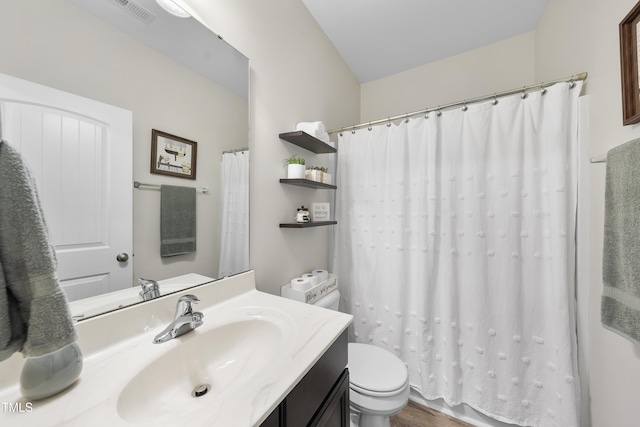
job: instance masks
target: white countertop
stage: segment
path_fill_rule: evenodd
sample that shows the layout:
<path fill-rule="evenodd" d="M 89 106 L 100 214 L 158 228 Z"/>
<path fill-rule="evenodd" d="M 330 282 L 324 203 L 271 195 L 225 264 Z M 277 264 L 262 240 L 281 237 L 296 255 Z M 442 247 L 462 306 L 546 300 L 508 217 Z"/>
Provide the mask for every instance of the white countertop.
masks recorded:
<path fill-rule="evenodd" d="M 16 382 L 0 389 L 0 404 L 13 404 L 14 412 L 0 409 L 0 426 L 98 426 L 143 425 L 236 426 L 258 426 L 288 394 L 353 320 L 351 316 L 256 291 L 254 275 L 251 271 L 156 300 L 83 321 L 78 324 L 79 344 L 84 354 L 84 366 L 80 379 L 74 386 L 54 397 L 31 403 L 32 409 L 21 396 Z M 143 409 L 153 410 L 154 417 L 147 419 L 122 417 L 122 409 L 132 402 L 118 401 L 128 382 L 157 358 L 215 328 L 230 322 L 253 320 L 265 320 L 277 326 L 279 331 L 277 348 L 264 341 L 272 351 L 261 352 L 258 344 L 247 343 L 247 349 L 251 354 L 250 363 L 257 366 L 253 373 L 250 366 L 241 367 L 245 373 L 251 371 L 251 382 L 244 384 L 237 384 L 196 399 L 190 397 L 177 407 L 156 402 L 151 398 L 142 402 Z M 171 320 L 177 299 L 186 292 L 196 295 L 202 302 L 193 308 L 204 313 L 204 326 L 164 344 L 153 344 L 152 340 Z M 0 376 L 7 374 L 0 362 Z M 149 385 L 150 394 L 154 392 L 153 385 Z M 6 366 L 15 369 L 15 362 Z M 225 344 L 212 342 L 212 346 Z"/>

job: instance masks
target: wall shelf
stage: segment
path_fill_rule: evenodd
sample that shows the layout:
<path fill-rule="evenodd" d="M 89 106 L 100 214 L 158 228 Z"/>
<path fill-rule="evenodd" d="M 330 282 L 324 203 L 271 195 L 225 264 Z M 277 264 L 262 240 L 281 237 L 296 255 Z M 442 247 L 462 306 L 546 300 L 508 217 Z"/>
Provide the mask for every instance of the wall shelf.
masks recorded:
<path fill-rule="evenodd" d="M 302 131 L 295 131 L 291 132 L 283 133 L 279 134 L 280 139 L 284 140 L 312 152 L 317 154 L 322 153 L 336 153 L 337 149 L 315 137 Z"/>
<path fill-rule="evenodd" d="M 280 139 L 291 143 L 311 152 L 318 154 L 333 153 L 337 152 L 336 148 L 303 131 L 294 131 L 279 134 Z M 298 179 L 280 179 L 280 183 L 285 184 L 316 189 L 327 189 L 336 190 L 337 186 L 311 180 L 300 178 Z M 317 221 L 319 222 L 297 223 L 283 223 L 279 224 L 279 228 L 306 228 L 333 225 L 337 224 L 337 221 Z"/>
<path fill-rule="evenodd" d="M 337 221 L 323 221 L 319 222 L 297 223 L 282 223 L 280 224 L 280 228 L 306 228 L 322 226 L 333 225 L 337 224 Z"/>
<path fill-rule="evenodd" d="M 316 181 L 304 179 L 280 179 L 280 183 L 304 187 L 308 188 L 323 189 L 337 189 L 337 186 Z"/>

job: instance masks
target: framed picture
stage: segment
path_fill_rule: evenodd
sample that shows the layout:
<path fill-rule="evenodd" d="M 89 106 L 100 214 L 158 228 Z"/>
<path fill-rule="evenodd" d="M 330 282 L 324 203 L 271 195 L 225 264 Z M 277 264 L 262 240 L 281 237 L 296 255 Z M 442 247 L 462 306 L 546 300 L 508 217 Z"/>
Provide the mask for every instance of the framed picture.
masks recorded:
<path fill-rule="evenodd" d="M 196 179 L 197 143 L 178 136 L 172 135 L 152 128 L 151 159 L 151 173 L 160 174 L 189 179 Z"/>
<path fill-rule="evenodd" d="M 638 63 L 640 56 L 638 52 L 638 43 L 640 19 L 640 2 L 634 6 L 634 7 L 621 22 L 619 25 L 621 69 L 622 98 L 623 108 L 623 125 L 630 125 L 640 122 L 640 91 L 639 78 L 640 67 Z"/>

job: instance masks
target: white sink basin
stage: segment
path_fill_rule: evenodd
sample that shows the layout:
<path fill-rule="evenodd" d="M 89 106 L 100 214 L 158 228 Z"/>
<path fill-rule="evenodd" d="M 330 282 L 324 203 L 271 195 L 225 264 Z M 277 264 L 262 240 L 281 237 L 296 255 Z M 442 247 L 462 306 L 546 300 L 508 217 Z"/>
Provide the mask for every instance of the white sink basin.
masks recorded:
<path fill-rule="evenodd" d="M 151 423 L 159 418 L 164 420 L 172 415 L 183 417 L 185 413 L 206 407 L 222 393 L 229 393 L 247 386 L 273 361 L 282 345 L 284 336 L 282 326 L 268 320 L 254 319 L 237 321 L 201 331 L 204 326 L 173 341 L 179 344 L 158 357 L 130 380 L 118 397 L 117 406 L 118 414 L 126 421 L 138 424 Z M 208 391 L 198 397 L 192 395 L 197 386 L 205 386 Z"/>

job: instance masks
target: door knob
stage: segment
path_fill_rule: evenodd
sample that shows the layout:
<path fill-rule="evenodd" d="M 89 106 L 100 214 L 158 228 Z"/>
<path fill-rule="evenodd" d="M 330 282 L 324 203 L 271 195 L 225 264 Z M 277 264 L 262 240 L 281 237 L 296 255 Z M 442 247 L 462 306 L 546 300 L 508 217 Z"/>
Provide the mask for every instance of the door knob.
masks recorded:
<path fill-rule="evenodd" d="M 127 262 L 129 258 L 129 257 L 127 253 L 121 253 L 117 255 L 116 259 L 117 261 L 122 263 L 123 262 Z"/>

